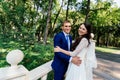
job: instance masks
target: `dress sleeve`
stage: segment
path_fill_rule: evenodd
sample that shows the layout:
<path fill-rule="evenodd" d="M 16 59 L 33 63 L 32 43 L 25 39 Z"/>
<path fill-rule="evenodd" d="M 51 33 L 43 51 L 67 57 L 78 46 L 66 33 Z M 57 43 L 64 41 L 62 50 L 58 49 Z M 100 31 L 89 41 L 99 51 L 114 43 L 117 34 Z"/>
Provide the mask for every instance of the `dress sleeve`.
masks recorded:
<path fill-rule="evenodd" d="M 73 52 L 70 52 L 70 56 L 75 56 L 84 48 L 88 46 L 88 40 L 86 38 L 82 38 L 80 42 L 76 48 Z"/>

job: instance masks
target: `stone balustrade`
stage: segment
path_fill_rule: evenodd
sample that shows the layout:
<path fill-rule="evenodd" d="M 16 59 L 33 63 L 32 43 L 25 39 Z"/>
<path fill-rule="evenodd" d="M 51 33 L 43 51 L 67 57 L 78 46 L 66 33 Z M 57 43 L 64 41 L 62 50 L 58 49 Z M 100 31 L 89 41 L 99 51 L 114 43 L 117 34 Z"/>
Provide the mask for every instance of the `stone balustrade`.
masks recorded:
<path fill-rule="evenodd" d="M 22 65 L 17 65 L 23 60 L 24 56 L 23 52 L 20 50 L 13 50 L 9 52 L 6 57 L 6 61 L 11 65 L 8 67 L 0 68 L 0 80 L 36 80 L 41 78 L 41 80 L 46 80 L 47 78 L 47 74 L 52 70 L 51 66 L 51 62 L 53 61 L 50 61 L 34 69 L 30 71 L 29 71 Z"/>

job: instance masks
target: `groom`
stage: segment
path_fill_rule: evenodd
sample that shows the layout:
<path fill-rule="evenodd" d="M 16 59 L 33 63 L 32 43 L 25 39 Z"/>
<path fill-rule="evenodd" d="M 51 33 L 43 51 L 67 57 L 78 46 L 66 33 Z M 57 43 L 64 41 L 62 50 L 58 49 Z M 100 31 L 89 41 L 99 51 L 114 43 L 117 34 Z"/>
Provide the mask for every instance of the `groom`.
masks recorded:
<path fill-rule="evenodd" d="M 72 57 L 67 55 L 60 52 L 55 52 L 54 57 L 54 59 L 51 66 L 52 66 L 54 73 L 54 80 L 64 80 L 64 76 L 68 67 L 68 63 L 71 62 L 77 65 L 80 65 L 81 62 L 79 57 Z M 70 49 L 72 42 L 72 38 L 69 34 L 71 30 L 71 25 L 70 21 L 66 20 L 67 21 L 64 21 L 61 28 L 62 28 L 62 32 L 59 33 L 55 35 L 54 40 L 54 47 L 58 46 L 65 50 L 71 51 L 70 50 Z M 69 35 L 68 38 L 65 36 Z"/>

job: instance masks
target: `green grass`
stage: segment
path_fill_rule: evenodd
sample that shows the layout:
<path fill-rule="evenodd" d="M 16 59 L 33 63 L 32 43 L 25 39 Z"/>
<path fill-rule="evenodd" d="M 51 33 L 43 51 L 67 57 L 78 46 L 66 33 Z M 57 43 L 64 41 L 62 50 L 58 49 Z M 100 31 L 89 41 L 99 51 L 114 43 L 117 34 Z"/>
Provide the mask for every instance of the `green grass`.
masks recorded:
<path fill-rule="evenodd" d="M 96 52 L 95 50 L 97 58 L 99 58 L 111 61 L 120 63 L 120 48 L 112 47 L 96 47 Z"/>
<path fill-rule="evenodd" d="M 99 52 L 109 53 L 113 53 L 120 52 L 120 48 L 112 47 L 96 47 L 96 51 Z"/>

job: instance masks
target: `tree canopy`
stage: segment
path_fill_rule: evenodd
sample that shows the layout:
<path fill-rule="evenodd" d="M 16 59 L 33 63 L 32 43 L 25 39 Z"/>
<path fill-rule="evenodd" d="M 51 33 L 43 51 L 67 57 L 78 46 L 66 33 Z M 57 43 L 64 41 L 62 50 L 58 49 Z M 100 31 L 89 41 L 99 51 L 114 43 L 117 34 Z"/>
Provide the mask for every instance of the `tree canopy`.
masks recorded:
<path fill-rule="evenodd" d="M 55 34 L 61 30 L 61 22 L 65 20 L 66 19 L 70 20 L 72 24 L 72 29 L 71 33 L 73 36 L 73 40 L 76 36 L 77 38 L 77 30 L 79 26 L 80 23 L 84 22 L 88 22 L 92 24 L 93 28 L 92 27 L 92 31 L 95 35 L 95 39 L 97 40 L 97 45 L 100 46 L 104 45 L 105 46 L 113 46 L 120 47 L 120 33 L 119 35 L 120 29 L 120 9 L 113 1 L 115 0 L 83 0 L 80 2 L 79 2 L 76 0 L 59 0 L 61 1 L 55 0 L 0 0 L 0 39 L 4 41 L 21 41 L 25 43 L 26 44 L 34 44 L 34 42 L 43 42 L 45 45 L 47 42 L 48 38 L 53 38 Z"/>

